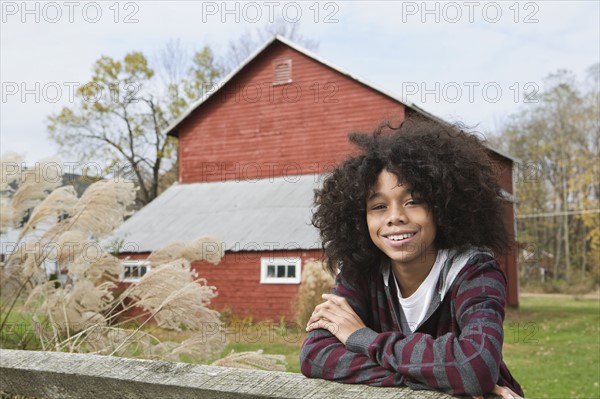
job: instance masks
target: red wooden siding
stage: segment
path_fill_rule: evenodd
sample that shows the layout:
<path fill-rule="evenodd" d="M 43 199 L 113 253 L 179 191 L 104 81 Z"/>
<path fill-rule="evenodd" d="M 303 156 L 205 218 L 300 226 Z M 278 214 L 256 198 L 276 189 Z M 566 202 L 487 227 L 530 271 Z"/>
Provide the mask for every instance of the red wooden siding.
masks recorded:
<path fill-rule="evenodd" d="M 322 250 L 289 250 L 287 251 L 241 252 L 227 252 L 218 265 L 214 265 L 203 261 L 192 262 L 192 267 L 198 272 L 198 276 L 207 280 L 207 285 L 215 286 L 218 294 L 211 302 L 211 308 L 219 310 L 231 310 L 236 317 L 243 318 L 249 315 L 256 320 L 270 320 L 277 323 L 282 316 L 289 322 L 294 322 L 295 318 L 294 301 L 300 284 L 260 284 L 261 257 L 274 258 L 282 257 L 287 258 L 300 257 L 302 269 L 308 260 L 322 258 Z M 126 258 L 139 260 L 147 258 L 148 253 L 129 253 L 120 254 L 120 258 Z M 130 283 L 119 282 L 118 290 L 124 290 Z M 131 314 L 142 314 L 142 309 L 131 311 Z"/>
<path fill-rule="evenodd" d="M 282 315 L 289 321 L 295 321 L 293 302 L 298 291 L 299 284 L 260 284 L 260 269 L 261 257 L 302 257 L 302 268 L 308 259 L 321 259 L 322 250 L 304 250 L 306 251 L 262 252 L 227 252 L 219 265 L 215 266 L 204 262 L 196 262 L 192 265 L 197 269 L 200 277 L 206 278 L 209 285 L 216 285 L 218 295 L 212 302 L 215 309 L 230 309 L 238 317 L 251 316 L 258 320 L 271 320 L 277 322 Z"/>
<path fill-rule="evenodd" d="M 178 127 L 180 182 L 194 182 L 228 180 L 240 180 L 322 172 L 343 159 L 354 148 L 348 143 L 347 134 L 356 130 L 371 132 L 375 124 L 388 117 L 398 121 L 404 119 L 404 106 L 280 43 L 275 43 L 239 73 Z M 288 58 L 292 60 L 292 84 L 273 85 L 275 61 Z"/>
<path fill-rule="evenodd" d="M 510 194 L 514 194 L 513 187 L 513 180 L 512 161 L 495 153 L 490 151 L 490 155 L 494 163 L 495 163 L 496 175 L 502 188 Z"/>
<path fill-rule="evenodd" d="M 514 203 L 507 200 L 505 203 L 504 213 L 505 213 L 504 219 L 507 231 L 509 235 L 509 240 L 513 245 L 503 254 L 498 254 L 497 258 L 507 276 L 508 283 L 507 288 L 507 304 L 511 306 L 518 306 L 518 282 L 517 259 L 517 252 L 515 240 L 515 224 Z M 493 152 L 491 154 L 492 159 L 495 163 L 496 173 L 501 186 L 508 194 L 514 194 L 513 185 L 513 180 L 512 161 Z"/>

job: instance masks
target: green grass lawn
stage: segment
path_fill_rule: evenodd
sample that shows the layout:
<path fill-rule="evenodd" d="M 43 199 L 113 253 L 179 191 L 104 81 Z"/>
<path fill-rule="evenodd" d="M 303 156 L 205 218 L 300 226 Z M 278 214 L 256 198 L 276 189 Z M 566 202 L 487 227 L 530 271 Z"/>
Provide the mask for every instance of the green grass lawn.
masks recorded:
<path fill-rule="evenodd" d="M 596 300 L 578 300 L 571 298 L 545 298 L 522 298 L 520 309 L 508 311 L 505 323 L 505 335 L 504 358 L 513 375 L 521 383 L 527 398 L 551 398 L 570 399 L 583 398 L 600 399 L 600 302 Z"/>
<path fill-rule="evenodd" d="M 578 300 L 571 298 L 545 298 L 522 298 L 520 309 L 508 309 L 505 325 L 505 334 L 504 357 L 513 375 L 522 384 L 527 398 L 588 399 L 600 399 L 600 302 L 596 300 Z M 232 350 L 239 352 L 263 349 L 265 353 L 284 354 L 288 363 L 288 371 L 299 372 L 299 356 L 300 346 L 305 336 L 302 331 L 291 328 L 287 328 L 287 335 L 274 334 L 275 328 L 267 325 L 260 329 L 250 328 L 246 334 L 243 327 L 233 328 L 224 355 Z M 251 337 L 253 342 L 248 342 L 247 337 Z"/>

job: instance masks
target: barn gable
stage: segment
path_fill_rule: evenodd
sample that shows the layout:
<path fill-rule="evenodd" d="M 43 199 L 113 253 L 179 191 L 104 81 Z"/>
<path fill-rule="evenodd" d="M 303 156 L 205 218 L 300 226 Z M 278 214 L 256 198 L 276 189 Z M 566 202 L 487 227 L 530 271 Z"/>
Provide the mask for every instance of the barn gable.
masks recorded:
<path fill-rule="evenodd" d="M 179 138 L 179 177 L 181 183 L 270 177 L 293 174 L 324 173 L 356 149 L 347 141 L 347 133 L 354 131 L 370 132 L 377 123 L 386 120 L 396 124 L 412 113 L 446 123 L 409 102 L 378 88 L 309 52 L 277 35 L 219 83 L 210 82 L 205 84 L 204 96 L 167 129 L 168 134 Z M 495 154 L 504 159 L 507 155 L 494 150 Z M 505 187 L 506 191 L 512 192 L 512 187 Z M 286 70 L 282 78 L 281 66 Z"/>
<path fill-rule="evenodd" d="M 293 174 L 321 173 L 330 169 L 355 149 L 346 139 L 350 131 L 372 131 L 375 122 L 387 119 L 399 122 L 405 118 L 405 104 L 376 90 L 357 79 L 317 59 L 281 38 L 275 38 L 266 47 L 218 85 L 214 92 L 190 110 L 181 120 L 170 127 L 169 134 L 179 137 L 179 162 L 180 182 L 220 181 L 233 179 L 260 178 Z M 281 79 L 280 65 L 288 65 L 288 79 Z"/>

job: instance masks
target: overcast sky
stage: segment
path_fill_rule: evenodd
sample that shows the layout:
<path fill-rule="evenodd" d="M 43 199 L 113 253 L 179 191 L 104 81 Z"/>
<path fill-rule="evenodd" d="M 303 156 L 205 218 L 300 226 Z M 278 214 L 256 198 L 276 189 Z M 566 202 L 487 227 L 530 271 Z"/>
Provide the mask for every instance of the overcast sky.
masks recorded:
<path fill-rule="evenodd" d="M 600 10 L 598 1 L 458 1 L 454 2 L 390 1 L 306 1 L 286 2 L 272 1 L 240 2 L 151 1 L 41 2 L 2 1 L 2 16 L 0 50 L 2 93 L 0 121 L 2 154 L 11 151 L 24 155 L 28 163 L 56 155 L 58 148 L 48 137 L 45 118 L 70 104 L 73 84 L 86 84 L 89 80 L 93 63 L 103 54 L 119 59 L 128 52 L 137 50 L 153 56 L 171 39 L 179 39 L 186 48 L 199 49 L 208 44 L 219 55 L 230 41 L 277 18 L 299 23 L 301 35 L 320 43 L 316 53 L 326 60 L 389 92 L 401 97 L 442 118 L 453 121 L 463 121 L 484 131 L 495 131 L 509 115 L 525 105 L 522 92 L 543 90 L 542 78 L 559 69 L 568 69 L 582 78 L 586 69 L 600 60 Z"/>

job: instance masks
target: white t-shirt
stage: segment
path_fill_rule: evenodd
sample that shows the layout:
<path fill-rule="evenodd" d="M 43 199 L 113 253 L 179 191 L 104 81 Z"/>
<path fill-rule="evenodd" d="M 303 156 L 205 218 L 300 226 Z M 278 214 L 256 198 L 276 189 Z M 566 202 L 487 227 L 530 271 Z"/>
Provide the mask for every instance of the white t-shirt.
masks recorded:
<path fill-rule="evenodd" d="M 411 296 L 404 298 L 401 293 L 396 278 L 394 280 L 398 294 L 399 301 L 406 319 L 407 324 L 412 333 L 423 320 L 434 295 L 441 270 L 448 257 L 448 250 L 439 250 L 435 262 L 428 275 L 415 292 Z"/>

